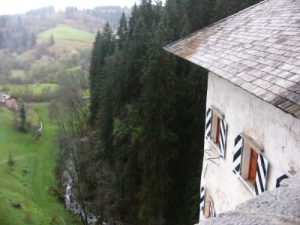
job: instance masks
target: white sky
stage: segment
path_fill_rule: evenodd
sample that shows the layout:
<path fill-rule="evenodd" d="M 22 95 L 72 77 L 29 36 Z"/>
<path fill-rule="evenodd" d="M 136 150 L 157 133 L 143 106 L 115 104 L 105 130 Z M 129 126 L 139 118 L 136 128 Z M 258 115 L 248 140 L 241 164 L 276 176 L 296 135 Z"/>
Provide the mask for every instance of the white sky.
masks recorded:
<path fill-rule="evenodd" d="M 25 13 L 25 12 L 30 10 L 35 9 L 46 6 L 54 6 L 56 11 L 59 10 L 65 9 L 65 7 L 70 6 L 75 6 L 80 9 L 95 8 L 93 7 L 100 6 L 114 5 L 125 6 L 133 6 L 135 2 L 139 4 L 140 0 L 0 0 L 0 15 L 9 14 L 14 14 Z"/>

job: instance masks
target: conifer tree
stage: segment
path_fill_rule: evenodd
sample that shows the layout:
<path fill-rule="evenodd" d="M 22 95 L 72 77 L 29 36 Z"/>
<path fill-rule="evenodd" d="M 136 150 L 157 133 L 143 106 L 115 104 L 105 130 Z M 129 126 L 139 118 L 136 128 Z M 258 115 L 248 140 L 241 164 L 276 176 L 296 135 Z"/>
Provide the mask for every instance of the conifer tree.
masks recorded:
<path fill-rule="evenodd" d="M 90 119 L 91 123 L 95 122 L 96 116 L 99 110 L 99 102 L 103 96 L 103 88 L 105 80 L 105 75 L 103 72 L 106 57 L 112 54 L 114 50 L 114 38 L 112 33 L 112 29 L 109 23 L 106 23 L 103 29 L 102 33 L 98 32 L 95 40 L 92 52 L 90 71 Z"/>
<path fill-rule="evenodd" d="M 19 127 L 20 131 L 25 132 L 27 131 L 27 126 L 26 128 L 27 122 L 27 115 L 24 103 L 22 101 L 20 104 L 19 114 L 20 120 L 20 125 Z"/>
<path fill-rule="evenodd" d="M 51 46 L 55 44 L 55 40 L 53 34 L 51 34 L 50 38 L 49 36 L 49 41 L 48 42 L 49 46 Z"/>
<path fill-rule="evenodd" d="M 123 48 L 126 42 L 128 33 L 128 29 L 127 20 L 124 12 L 123 12 L 120 20 L 118 30 L 117 32 L 119 45 L 118 47 L 121 49 Z"/>
<path fill-rule="evenodd" d="M 35 46 L 37 42 L 36 41 L 36 37 L 35 33 L 31 33 L 30 42 L 30 46 L 31 48 Z"/>
<path fill-rule="evenodd" d="M 97 83 L 101 65 L 99 64 L 100 60 L 101 52 L 101 35 L 99 31 L 98 31 L 93 47 L 91 59 L 90 72 L 90 119 L 91 123 L 93 123 L 96 117 L 96 116 L 98 109 L 98 100 Z"/>

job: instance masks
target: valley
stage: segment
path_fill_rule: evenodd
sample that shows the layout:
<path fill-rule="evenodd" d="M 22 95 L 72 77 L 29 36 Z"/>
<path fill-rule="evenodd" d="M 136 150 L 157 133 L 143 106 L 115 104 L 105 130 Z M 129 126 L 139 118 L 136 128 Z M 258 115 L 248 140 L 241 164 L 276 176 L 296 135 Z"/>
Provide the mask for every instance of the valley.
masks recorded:
<path fill-rule="evenodd" d="M 43 129 L 41 138 L 37 141 L 31 133 L 24 134 L 14 130 L 12 127 L 12 123 L 14 116 L 11 111 L 3 107 L 0 108 L 0 156 L 1 160 L 0 165 L 0 174 L 1 178 L 0 187 L 0 211 L 1 215 L 0 220 L 0 224 L 7 225 L 12 224 L 16 225 L 33 224 L 80 224 L 76 218 L 64 209 L 62 202 L 58 202 L 57 187 L 56 189 L 57 181 L 54 173 L 55 163 L 55 155 L 58 149 L 55 140 L 56 125 L 50 122 L 48 115 L 48 107 L 44 102 L 39 104 L 29 104 L 30 111 L 30 119 L 33 123 L 37 123 L 40 119 L 43 123 Z M 8 165 L 8 161 L 11 156 L 12 165 Z"/>
<path fill-rule="evenodd" d="M 57 124 L 49 116 L 49 108 L 62 94 L 61 87 L 68 79 L 68 82 L 78 81 L 82 95 L 88 95 L 88 74 L 90 51 L 95 37 L 95 33 L 88 31 L 88 26 L 83 29 L 71 26 L 79 23 L 69 18 L 59 20 L 53 27 L 36 34 L 36 43 L 34 47 L 24 49 L 18 53 L 5 49 L 0 50 L 0 58 L 2 62 L 0 66 L 0 94 L 10 96 L 16 103 L 19 110 L 21 103 L 25 105 L 27 129 L 26 133 L 19 131 L 20 111 L 12 107 L 9 108 L 7 102 L 0 103 L 0 175 L 1 179 L 0 186 L 0 225 L 22 225 L 26 224 L 43 225 L 54 224 L 61 225 L 70 224 L 74 225 L 81 224 L 80 218 L 74 215 L 64 208 L 63 189 L 60 185 L 59 174 L 55 173 L 59 147 L 57 140 Z M 36 135 L 40 124 L 42 125 L 40 134 Z M 57 17 L 59 14 L 53 14 L 48 17 Z M 94 25 L 101 27 L 101 23 L 95 23 Z M 94 17 L 95 22 L 100 20 Z M 7 20 L 14 20 L 13 17 Z M 42 21 L 38 26 L 42 25 Z"/>

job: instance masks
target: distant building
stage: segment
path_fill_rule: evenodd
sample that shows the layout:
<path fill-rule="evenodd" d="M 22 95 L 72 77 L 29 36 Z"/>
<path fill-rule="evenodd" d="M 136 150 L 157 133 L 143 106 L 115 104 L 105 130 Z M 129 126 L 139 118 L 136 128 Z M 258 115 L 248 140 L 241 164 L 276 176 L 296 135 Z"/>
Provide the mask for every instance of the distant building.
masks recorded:
<path fill-rule="evenodd" d="M 0 103 L 1 103 L 5 104 L 7 100 L 8 100 L 12 97 L 8 95 L 3 93 L 0 93 Z"/>
<path fill-rule="evenodd" d="M 0 104 L 2 104 L 6 106 L 8 108 L 14 111 L 18 111 L 18 106 L 17 102 L 15 98 L 9 95 L 2 93 L 0 93 Z"/>
<path fill-rule="evenodd" d="M 200 192 L 200 220 L 234 209 L 238 205 L 268 190 L 276 189 L 282 179 L 300 172 L 300 0 L 266 0 L 203 29 L 185 38 L 165 47 L 166 50 L 208 70 L 208 81 L 204 156 Z"/>

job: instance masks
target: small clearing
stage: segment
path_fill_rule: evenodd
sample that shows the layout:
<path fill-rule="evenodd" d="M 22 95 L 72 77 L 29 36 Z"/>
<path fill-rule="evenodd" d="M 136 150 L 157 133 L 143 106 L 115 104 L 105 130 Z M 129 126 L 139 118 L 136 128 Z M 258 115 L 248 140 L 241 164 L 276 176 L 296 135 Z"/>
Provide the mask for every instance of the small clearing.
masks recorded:
<path fill-rule="evenodd" d="M 84 42 L 88 42 L 92 43 L 94 41 L 95 35 L 95 34 L 82 30 L 74 28 L 64 24 L 60 24 L 55 27 L 46 31 L 41 33 L 39 36 L 39 38 L 44 39 L 49 39 L 49 38 L 52 34 L 54 37 L 54 39 L 59 39 L 75 41 Z"/>

